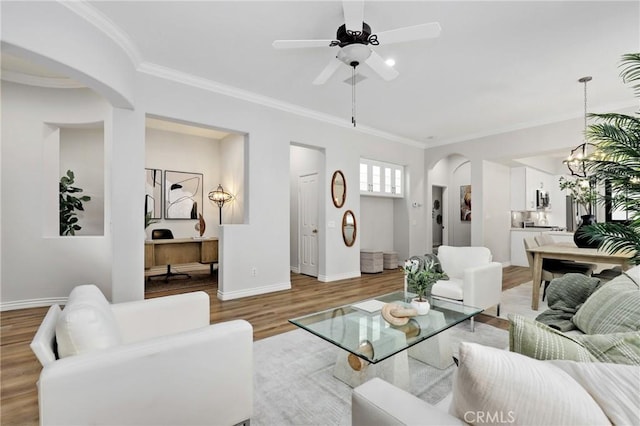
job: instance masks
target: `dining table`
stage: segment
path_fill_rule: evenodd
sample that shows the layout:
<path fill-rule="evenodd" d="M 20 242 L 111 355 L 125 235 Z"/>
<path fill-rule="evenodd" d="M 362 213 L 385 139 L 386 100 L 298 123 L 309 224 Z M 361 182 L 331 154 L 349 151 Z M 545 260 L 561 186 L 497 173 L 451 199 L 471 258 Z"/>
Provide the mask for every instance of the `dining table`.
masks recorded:
<path fill-rule="evenodd" d="M 613 265 L 620 265 L 623 271 L 629 269 L 630 261 L 634 253 L 628 252 L 621 252 L 611 253 L 595 248 L 581 248 L 572 243 L 568 243 L 564 242 L 539 246 L 527 249 L 527 251 L 533 254 L 532 289 L 531 309 L 537 311 L 539 306 L 540 288 L 541 283 L 543 259 L 548 259 L 565 260 Z"/>

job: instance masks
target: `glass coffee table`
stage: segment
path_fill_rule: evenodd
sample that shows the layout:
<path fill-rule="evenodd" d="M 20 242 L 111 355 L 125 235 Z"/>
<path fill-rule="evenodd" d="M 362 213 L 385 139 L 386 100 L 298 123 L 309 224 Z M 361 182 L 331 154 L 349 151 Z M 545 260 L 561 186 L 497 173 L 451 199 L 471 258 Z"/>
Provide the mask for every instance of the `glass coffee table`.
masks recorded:
<path fill-rule="evenodd" d="M 404 326 L 393 326 L 382 317 L 381 309 L 388 302 L 408 307 L 415 294 L 400 291 L 288 320 L 293 324 L 331 343 L 342 350 L 338 352 L 334 373 L 337 378 L 354 387 L 373 377 L 380 377 L 405 389 L 409 387 L 408 356 L 442 369 L 452 364 L 451 349 L 446 330 L 463 321 L 481 312 L 482 309 L 436 299 L 432 301 L 431 308 L 428 314 L 412 317 Z"/>

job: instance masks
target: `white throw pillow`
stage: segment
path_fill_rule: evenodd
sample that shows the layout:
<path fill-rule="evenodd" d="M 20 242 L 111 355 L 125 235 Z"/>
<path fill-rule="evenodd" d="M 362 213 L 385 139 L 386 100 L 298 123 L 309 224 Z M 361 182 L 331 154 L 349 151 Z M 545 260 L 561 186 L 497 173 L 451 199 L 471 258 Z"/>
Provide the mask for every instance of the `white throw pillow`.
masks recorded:
<path fill-rule="evenodd" d="M 65 306 L 56 323 L 56 337 L 58 345 L 58 354 L 60 358 L 86 353 L 115 346 L 121 344 L 121 335 L 115 317 L 112 312 L 108 302 L 100 290 L 94 285 L 83 285 L 74 288 L 71 293 Z"/>
<path fill-rule="evenodd" d="M 606 415 L 586 390 L 567 373 L 550 362 L 537 360 L 515 353 L 471 343 L 463 342 L 460 346 L 459 366 L 454 381 L 453 399 L 449 412 L 469 424 L 488 424 L 505 423 L 527 425 L 601 425 L 610 423 Z"/>
<path fill-rule="evenodd" d="M 586 363 L 555 360 L 551 362 L 569 374 L 586 389 L 602 409 L 613 424 L 618 425 L 640 425 L 640 366 L 605 363 L 601 362 Z"/>

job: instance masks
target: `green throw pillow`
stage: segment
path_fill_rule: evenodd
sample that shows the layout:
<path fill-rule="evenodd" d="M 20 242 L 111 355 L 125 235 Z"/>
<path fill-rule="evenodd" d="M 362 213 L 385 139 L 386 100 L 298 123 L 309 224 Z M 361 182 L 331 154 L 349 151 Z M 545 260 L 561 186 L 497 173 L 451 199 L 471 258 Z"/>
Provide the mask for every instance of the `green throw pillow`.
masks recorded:
<path fill-rule="evenodd" d="M 630 278 L 624 275 L 620 276 L 604 284 L 587 299 L 572 318 L 573 323 L 585 334 L 604 334 L 636 331 L 640 331 L 640 289 Z"/>
<path fill-rule="evenodd" d="M 624 333 L 599 334 L 591 335 L 577 335 L 573 337 L 579 342 L 596 358 L 601 362 L 621 364 L 640 365 L 640 332 L 628 332 Z"/>
<path fill-rule="evenodd" d="M 509 347 L 510 351 L 519 353 L 535 359 L 544 360 L 569 360 L 581 362 L 591 362 L 597 360 L 588 350 L 577 341 L 554 329 L 542 323 L 527 318 L 520 315 L 509 315 Z"/>

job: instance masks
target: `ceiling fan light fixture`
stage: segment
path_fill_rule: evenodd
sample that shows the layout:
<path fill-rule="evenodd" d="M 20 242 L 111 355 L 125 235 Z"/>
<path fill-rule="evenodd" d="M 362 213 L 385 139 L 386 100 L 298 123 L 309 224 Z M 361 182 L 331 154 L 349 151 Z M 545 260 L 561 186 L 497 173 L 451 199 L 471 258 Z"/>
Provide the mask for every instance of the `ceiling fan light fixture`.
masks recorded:
<path fill-rule="evenodd" d="M 337 58 L 344 63 L 350 66 L 356 66 L 366 61 L 371 55 L 371 49 L 366 45 L 358 43 L 355 43 L 341 48 L 337 55 Z"/>

